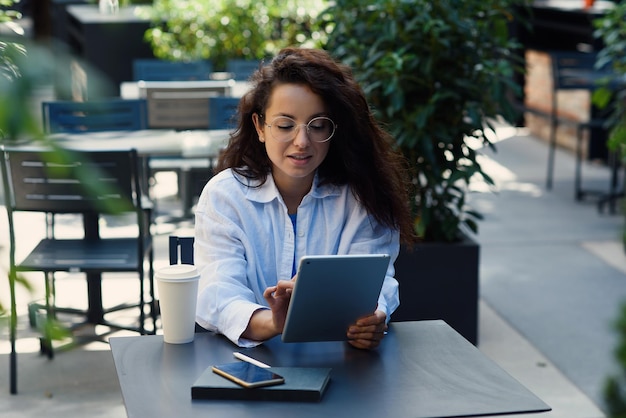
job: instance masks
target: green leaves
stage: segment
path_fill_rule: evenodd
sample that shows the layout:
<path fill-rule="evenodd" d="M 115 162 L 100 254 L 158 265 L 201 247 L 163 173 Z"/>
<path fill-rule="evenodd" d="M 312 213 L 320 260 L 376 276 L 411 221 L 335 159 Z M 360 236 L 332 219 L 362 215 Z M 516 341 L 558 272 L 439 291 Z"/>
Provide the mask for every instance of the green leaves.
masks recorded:
<path fill-rule="evenodd" d="M 60 85 L 70 86 L 70 75 L 60 73 L 62 67 L 60 63 L 69 61 L 69 55 L 65 55 L 38 44 L 25 42 L 24 44 L 12 43 L 0 43 L 0 141 L 14 141 L 26 137 L 33 139 L 40 139 L 43 135 L 39 116 L 33 112 L 33 94 L 39 86 L 45 85 L 53 79 L 59 81 Z"/>
<path fill-rule="evenodd" d="M 338 0 L 325 13 L 325 26 L 334 27 L 325 46 L 333 55 L 352 67 L 368 98 L 374 112 L 395 137 L 397 145 L 415 169 L 416 194 L 412 200 L 418 236 L 430 241 L 456 241 L 462 228 L 476 233 L 480 214 L 467 207 L 465 196 L 470 179 L 477 175 L 490 184 L 494 183 L 477 162 L 476 153 L 466 142 L 467 137 L 475 138 L 488 147 L 494 147 L 484 133 L 489 127 L 488 119 L 502 116 L 513 123 L 516 116 L 507 95 L 513 86 L 512 76 L 521 69 L 512 52 L 518 43 L 509 37 L 508 26 L 514 6 L 525 4 L 525 0 L 496 0 L 488 2 L 476 0 L 375 0 L 364 7 L 359 0 Z"/>
<path fill-rule="evenodd" d="M 217 70 L 223 70 L 228 58 L 261 59 L 272 55 L 285 46 L 308 44 L 310 46 L 317 45 L 324 39 L 324 33 L 313 29 L 316 17 L 326 6 L 326 2 L 321 0 L 293 1 L 282 1 L 274 0 L 261 2 L 250 0 L 155 0 L 150 16 L 153 22 L 152 26 L 145 34 L 145 39 L 151 44 L 155 56 L 163 59 L 178 60 L 191 60 L 210 59 Z"/>
<path fill-rule="evenodd" d="M 595 91 L 593 97 L 593 101 L 596 106 L 604 109 L 610 102 L 615 104 L 609 119 L 610 127 L 608 145 L 610 149 L 617 151 L 621 154 L 623 160 L 626 161 L 626 89 L 624 85 L 624 77 L 626 77 L 626 39 L 626 3 L 619 3 L 600 18 L 593 21 L 596 30 L 594 35 L 602 40 L 604 45 L 598 54 L 596 66 L 600 67 L 609 66 L 613 69 L 618 80 L 615 86 L 610 84 L 615 80 L 607 79 L 601 82 L 605 86 Z"/>
<path fill-rule="evenodd" d="M 613 325 L 618 337 L 618 343 L 615 349 L 614 354 L 615 358 L 620 366 L 618 373 L 607 378 L 604 388 L 604 398 L 608 412 L 610 417 L 615 418 L 626 418 L 626 395 L 623 388 L 626 387 L 626 303 L 622 303 L 618 317 Z"/>

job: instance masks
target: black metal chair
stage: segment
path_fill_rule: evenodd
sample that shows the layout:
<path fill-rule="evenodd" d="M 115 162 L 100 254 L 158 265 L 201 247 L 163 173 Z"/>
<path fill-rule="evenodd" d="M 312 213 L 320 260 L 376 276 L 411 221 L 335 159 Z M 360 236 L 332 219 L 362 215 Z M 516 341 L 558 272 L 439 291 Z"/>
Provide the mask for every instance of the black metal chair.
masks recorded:
<path fill-rule="evenodd" d="M 574 126 L 576 130 L 575 200 L 580 200 L 589 195 L 604 196 L 608 193 L 603 190 L 592 190 L 583 188 L 582 181 L 583 139 L 584 132 L 604 128 L 610 113 L 609 109 L 600 110 L 591 113 L 588 120 L 578 120 L 559 111 L 559 105 L 558 96 L 560 91 L 585 90 L 591 93 L 600 87 L 600 80 L 612 77 L 609 68 L 601 69 L 595 68 L 597 54 L 589 52 L 567 51 L 550 51 L 553 88 L 550 121 L 549 148 L 546 188 L 551 190 L 553 183 L 554 162 L 557 139 L 557 131 L 560 125 Z M 612 172 L 608 194 L 612 195 L 618 193 L 617 172 L 620 168 L 619 159 L 610 153 L 608 161 Z"/>
<path fill-rule="evenodd" d="M 178 194 L 183 204 L 183 213 L 181 219 L 189 219 L 192 215 L 190 211 L 194 197 L 198 196 L 203 186 L 212 175 L 214 164 L 213 158 L 201 156 L 163 156 L 150 159 L 149 167 L 152 175 L 160 171 L 171 171 L 176 172 L 178 179 Z M 214 130 L 233 129 L 236 125 L 235 117 L 240 98 L 229 96 L 207 94 L 201 99 L 196 97 L 197 103 L 193 103 L 190 98 L 180 98 L 178 102 L 173 97 L 169 97 L 170 105 L 174 106 L 178 103 L 179 111 L 185 109 L 181 103 L 186 102 L 192 108 L 194 113 L 186 112 L 189 117 L 195 120 L 191 126 L 198 123 L 203 124 L 206 129 Z M 155 118 L 163 124 L 167 123 L 167 117 L 163 115 Z M 167 112 L 170 118 L 176 117 L 174 113 Z M 150 109 L 156 109 L 158 105 L 154 104 Z M 178 117 L 178 123 L 182 123 L 182 118 Z M 166 99 L 160 104 L 164 105 Z"/>
<path fill-rule="evenodd" d="M 180 263 L 181 264 L 194 264 L 194 252 L 193 254 L 194 237 L 187 237 L 169 236 L 169 244 L 168 248 L 169 252 L 169 261 L 171 265 Z"/>
<path fill-rule="evenodd" d="M 10 263 L 9 271 L 12 314 L 10 330 L 11 348 L 10 373 L 11 393 L 17 393 L 17 357 L 15 346 L 17 321 L 15 307 L 15 284 L 19 274 L 25 272 L 43 272 L 45 280 L 45 309 L 47 318 L 56 318 L 59 313 L 79 315 L 85 321 L 70 328 L 88 324 L 108 326 L 111 331 L 125 329 L 145 334 L 156 332 L 156 313 L 154 303 L 153 270 L 153 245 L 150 230 L 152 209 L 144 207 L 146 202 L 140 189 L 138 157 L 135 150 L 81 152 L 57 149 L 12 148 L 2 146 L 0 163 L 9 224 Z M 32 240 L 33 231 L 31 226 L 16 222 L 16 215 L 20 212 L 40 213 L 48 218 L 58 214 L 82 215 L 84 231 L 83 237 L 69 239 L 58 235 L 54 219 L 47 223 L 43 239 L 19 262 L 15 256 L 24 250 L 22 236 Z M 83 310 L 56 306 L 55 276 L 56 272 L 83 273 L 87 281 L 89 309 Z M 102 301 L 102 273 L 136 273 L 138 277 L 136 300 L 113 307 L 104 307 Z M 122 222 L 125 227 L 132 225 L 135 231 L 121 237 L 102 237 L 99 228 L 100 220 Z M 112 313 L 129 308 L 137 309 L 137 323 L 129 323 L 128 319 L 110 318 Z M 52 342 L 44 335 L 41 349 L 52 357 Z M 146 326 L 146 311 L 148 307 L 153 323 L 150 331 Z M 145 280 L 149 283 L 149 295 L 146 299 Z M 96 336 L 100 340 L 107 333 Z"/>

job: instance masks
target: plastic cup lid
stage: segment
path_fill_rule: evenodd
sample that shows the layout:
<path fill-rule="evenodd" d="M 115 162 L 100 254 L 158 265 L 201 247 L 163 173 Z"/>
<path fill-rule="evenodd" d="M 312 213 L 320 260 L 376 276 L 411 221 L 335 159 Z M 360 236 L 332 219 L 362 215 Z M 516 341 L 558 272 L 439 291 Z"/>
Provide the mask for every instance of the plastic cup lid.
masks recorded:
<path fill-rule="evenodd" d="M 165 281 L 176 282 L 189 281 L 193 281 L 199 279 L 199 275 L 197 270 L 194 265 L 184 264 L 177 264 L 164 267 L 156 271 L 156 276 L 158 280 Z"/>

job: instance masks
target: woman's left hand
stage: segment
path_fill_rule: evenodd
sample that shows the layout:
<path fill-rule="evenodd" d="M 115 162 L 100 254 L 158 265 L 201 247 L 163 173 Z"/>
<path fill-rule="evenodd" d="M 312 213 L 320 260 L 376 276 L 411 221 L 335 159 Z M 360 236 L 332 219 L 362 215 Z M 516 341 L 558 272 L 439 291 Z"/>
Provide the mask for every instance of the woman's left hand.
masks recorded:
<path fill-rule="evenodd" d="M 357 348 L 364 349 L 373 349 L 377 347 L 383 339 L 388 328 L 386 321 L 386 314 L 382 311 L 376 310 L 373 314 L 362 318 L 356 321 L 356 323 L 350 326 L 347 335 L 349 344 Z"/>

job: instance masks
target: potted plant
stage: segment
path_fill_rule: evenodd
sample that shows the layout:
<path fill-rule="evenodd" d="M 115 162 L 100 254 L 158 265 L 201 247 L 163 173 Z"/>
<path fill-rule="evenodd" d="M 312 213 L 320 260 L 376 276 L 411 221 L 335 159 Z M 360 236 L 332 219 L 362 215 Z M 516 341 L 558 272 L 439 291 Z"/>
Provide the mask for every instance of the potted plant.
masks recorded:
<path fill-rule="evenodd" d="M 364 5 L 357 0 L 338 0 L 322 14 L 329 35 L 325 47 L 336 57 L 352 67 L 378 117 L 393 135 L 411 167 L 415 188 L 411 199 L 416 231 L 422 242 L 414 248 L 403 248 L 396 264 L 396 276 L 400 283 L 401 305 L 391 320 L 406 320 L 442 318 L 473 343 L 477 343 L 479 250 L 473 236 L 477 231 L 481 215 L 467 205 L 466 197 L 470 182 L 478 178 L 492 186 L 493 181 L 481 166 L 478 157 L 480 148 L 495 148 L 488 136 L 493 120 L 502 117 L 513 124 L 517 115 L 509 99 L 509 91 L 516 88 L 513 75 L 521 68 L 513 53 L 518 44 L 507 32 L 516 6 L 522 5 L 523 0 L 439 0 L 376 0 Z"/>

